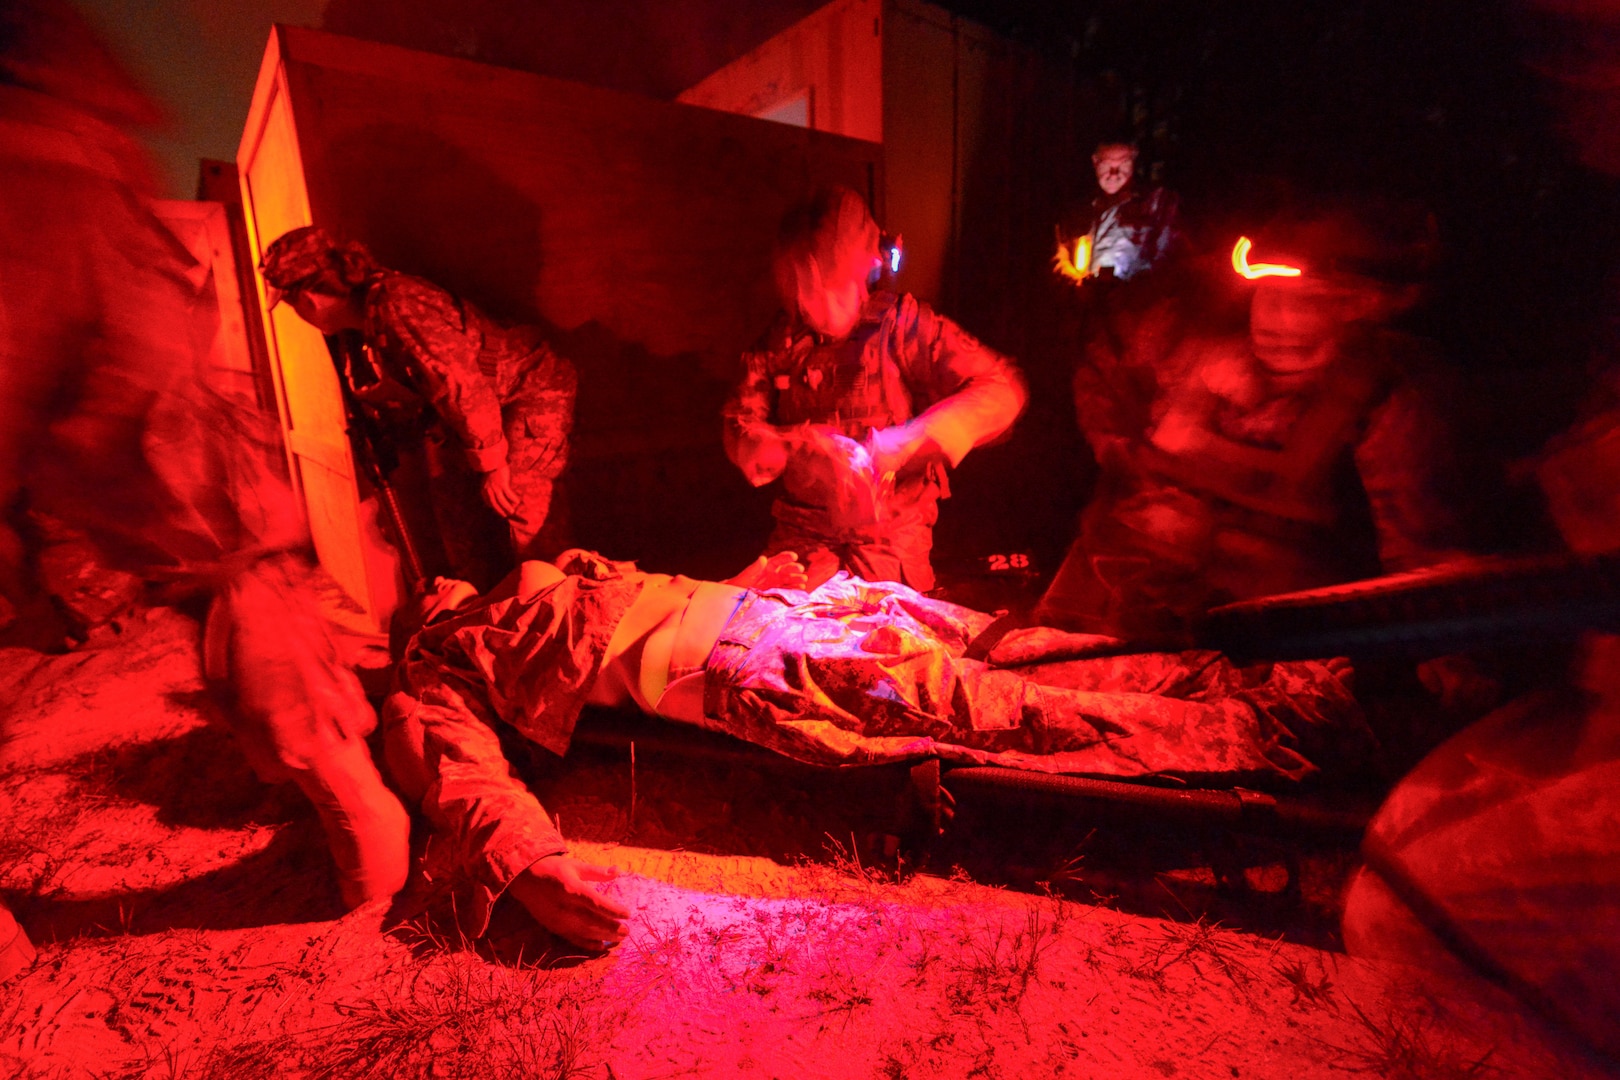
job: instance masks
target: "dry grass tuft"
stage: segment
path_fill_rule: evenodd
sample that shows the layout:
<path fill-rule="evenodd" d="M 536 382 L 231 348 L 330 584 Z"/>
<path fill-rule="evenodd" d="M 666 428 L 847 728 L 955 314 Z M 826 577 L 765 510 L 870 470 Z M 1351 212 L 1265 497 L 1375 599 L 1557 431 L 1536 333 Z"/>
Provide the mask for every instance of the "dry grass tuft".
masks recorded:
<path fill-rule="evenodd" d="M 1378 1017 L 1371 1016 L 1356 1003 L 1349 1002 L 1356 1018 L 1358 1039 L 1349 1047 L 1322 1041 L 1323 1045 L 1342 1055 L 1340 1067 L 1351 1071 L 1371 1074 L 1390 1080 L 1470 1080 L 1502 1071 L 1489 1063 L 1495 1052 L 1494 1046 L 1475 1058 L 1465 1054 L 1449 1039 L 1442 1037 L 1433 1013 L 1421 1007 L 1400 1009 L 1388 1003 Z"/>

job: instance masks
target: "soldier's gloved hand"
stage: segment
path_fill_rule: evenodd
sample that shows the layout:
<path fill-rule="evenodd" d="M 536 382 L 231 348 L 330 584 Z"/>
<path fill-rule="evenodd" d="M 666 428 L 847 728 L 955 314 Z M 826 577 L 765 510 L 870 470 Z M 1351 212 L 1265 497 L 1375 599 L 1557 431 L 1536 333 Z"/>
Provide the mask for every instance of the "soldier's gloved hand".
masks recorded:
<path fill-rule="evenodd" d="M 930 436 L 918 426 L 908 423 L 881 429 L 874 429 L 868 434 L 867 447 L 870 455 L 875 476 L 880 479 L 900 471 L 920 452 L 932 443 Z"/>
<path fill-rule="evenodd" d="M 590 883 L 610 881 L 617 877 L 617 870 L 587 863 L 559 854 L 540 859 L 512 881 L 509 890 L 543 927 L 584 948 L 599 949 L 619 943 L 627 934 L 625 923 L 631 912 L 618 902 L 599 893 Z"/>
<path fill-rule="evenodd" d="M 865 445 L 829 428 L 807 427 L 799 431 L 796 455 L 799 465 L 790 477 L 789 495 L 807 504 L 826 508 L 829 522 L 835 528 L 867 525 L 877 520 L 882 495 Z"/>
<path fill-rule="evenodd" d="M 503 517 L 510 518 L 516 513 L 519 507 L 519 499 L 512 485 L 509 466 L 503 463 L 484 475 L 482 490 L 483 498 L 490 507 Z"/>

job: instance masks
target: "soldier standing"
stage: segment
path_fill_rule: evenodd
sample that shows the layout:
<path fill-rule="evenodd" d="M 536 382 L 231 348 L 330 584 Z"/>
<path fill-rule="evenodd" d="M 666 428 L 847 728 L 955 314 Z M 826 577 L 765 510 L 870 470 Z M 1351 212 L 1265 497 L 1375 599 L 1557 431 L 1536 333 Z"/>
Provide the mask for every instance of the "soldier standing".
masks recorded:
<path fill-rule="evenodd" d="M 370 369 L 354 388 L 363 401 L 387 415 L 430 406 L 435 421 L 428 429 L 429 464 L 433 479 L 434 510 L 453 570 L 461 574 L 478 559 L 456 482 L 469 467 L 477 475 L 483 502 L 504 520 L 514 558 L 532 558 L 559 546 L 549 538 L 559 530 L 552 508 L 555 484 L 566 465 L 577 385 L 575 368 L 551 350 L 533 327 L 503 325 L 430 281 L 382 268 L 360 243 L 340 243 L 318 226 L 290 230 L 265 250 L 262 269 L 266 283 L 304 319 L 327 335 L 359 331 Z"/>
<path fill-rule="evenodd" d="M 1075 389 L 1080 425 L 1099 465 L 1097 494 L 1082 515 L 1079 535 L 1040 604 L 1041 617 L 1058 625 L 1126 636 L 1184 635 L 1204 610 L 1222 603 L 1432 565 L 1455 554 L 1455 522 L 1439 486 L 1449 467 L 1449 445 L 1433 397 L 1417 377 L 1429 367 L 1423 342 L 1388 325 L 1422 295 L 1421 275 L 1433 255 L 1433 238 L 1421 216 L 1407 222 L 1395 211 L 1344 202 L 1281 219 L 1252 244 L 1245 238 L 1234 247 L 1232 267 L 1252 292 L 1247 336 L 1189 335 L 1178 344 L 1159 327 L 1145 326 L 1122 348 L 1099 336 L 1076 373 Z"/>
<path fill-rule="evenodd" d="M 744 355 L 745 375 L 724 410 L 726 453 L 756 487 L 782 477 L 784 489 L 772 508 L 776 523 L 766 553 L 796 552 L 804 559 L 812 589 L 842 569 L 865 579 L 899 581 L 925 592 L 935 585 L 930 553 L 938 500 L 948 494 L 947 474 L 969 451 L 1006 433 L 1023 408 L 1027 392 L 1016 366 L 910 295 L 869 289 L 880 266 L 879 231 L 862 197 L 843 187 L 823 191 L 784 220 L 773 262 L 784 311 L 755 350 Z"/>

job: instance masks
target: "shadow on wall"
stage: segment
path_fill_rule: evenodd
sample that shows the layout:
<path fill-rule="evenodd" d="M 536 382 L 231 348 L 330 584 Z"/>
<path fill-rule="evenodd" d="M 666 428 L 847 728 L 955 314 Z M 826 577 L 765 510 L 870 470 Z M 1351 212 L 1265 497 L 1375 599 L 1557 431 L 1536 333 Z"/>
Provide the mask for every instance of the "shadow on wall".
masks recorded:
<path fill-rule="evenodd" d="M 540 325 L 557 353 L 573 362 L 579 372 L 579 392 L 569 468 L 562 489 L 575 543 L 657 569 L 723 577 L 734 573 L 758 553 L 769 530 L 768 497 L 750 488 L 722 453 L 719 412 L 734 376 L 734 365 L 718 365 L 693 352 L 665 356 L 616 335 L 596 319 L 566 331 L 541 317 L 536 303 L 547 253 L 541 242 L 544 209 L 467 152 L 417 128 L 374 124 L 332 145 L 327 158 L 334 215 L 344 231 L 366 242 L 384 265 L 439 283 L 496 317 Z M 421 534 L 433 535 L 423 478 L 417 475 L 404 492 L 407 515 Z M 491 512 L 489 535 L 503 535 Z"/>
<path fill-rule="evenodd" d="M 1113 111 L 1088 84 L 1077 84 L 1067 67 L 1031 48 L 983 36 L 962 35 L 959 39 L 961 101 L 956 113 L 958 217 L 944 272 L 945 313 L 1019 361 L 1032 391 L 1025 413 L 1006 441 L 970 454 L 952 480 L 953 500 L 943 505 L 937 538 L 942 564 L 968 563 L 992 554 L 1027 554 L 1039 572 L 1054 570 L 1073 533 L 1075 517 L 1088 495 L 1094 468 L 1075 421 L 1070 382 L 1080 349 L 1079 295 L 1051 271 L 1056 223 L 1073 203 L 1091 196 L 1090 150 L 1109 127 Z M 971 505 L 972 514 L 953 512 Z"/>
<path fill-rule="evenodd" d="M 542 267 L 541 210 L 529 196 L 505 181 L 484 163 L 456 146 L 413 126 L 374 125 L 362 128 L 327 146 L 325 162 L 336 216 L 347 231 L 366 242 L 384 266 L 431 279 L 500 318 L 535 322 L 538 313 L 515 299 L 535 297 Z"/>

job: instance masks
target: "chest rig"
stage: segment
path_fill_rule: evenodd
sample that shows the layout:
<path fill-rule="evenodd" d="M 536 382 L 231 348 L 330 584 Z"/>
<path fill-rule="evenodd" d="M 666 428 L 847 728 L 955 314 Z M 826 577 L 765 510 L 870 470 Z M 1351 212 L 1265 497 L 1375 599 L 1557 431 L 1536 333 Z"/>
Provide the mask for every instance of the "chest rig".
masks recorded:
<path fill-rule="evenodd" d="M 803 332 L 793 335 L 771 365 L 774 423 L 786 426 L 809 423 L 827 425 L 858 441 L 870 431 L 902 423 L 911 418 L 910 400 L 893 365 L 886 362 L 883 335 L 886 315 L 893 299 L 878 297 L 869 303 L 854 331 L 841 342 L 822 342 L 817 335 Z"/>

